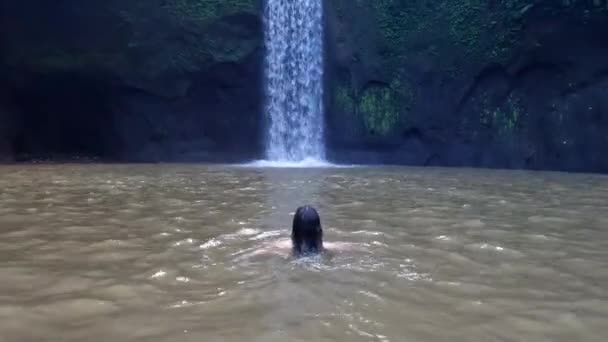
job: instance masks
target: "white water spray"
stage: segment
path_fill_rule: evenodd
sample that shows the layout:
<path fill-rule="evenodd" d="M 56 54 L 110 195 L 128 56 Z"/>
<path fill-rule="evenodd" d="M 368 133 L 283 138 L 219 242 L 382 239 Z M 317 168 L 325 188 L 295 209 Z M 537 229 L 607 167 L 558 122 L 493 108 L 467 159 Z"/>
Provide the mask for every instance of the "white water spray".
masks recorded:
<path fill-rule="evenodd" d="M 325 157 L 323 130 L 323 13 L 322 0 L 266 0 L 265 15 L 265 34 L 266 56 L 265 66 L 266 86 L 266 111 L 269 121 L 266 152 L 266 158 L 272 162 L 301 162 L 307 160 L 323 161 Z"/>

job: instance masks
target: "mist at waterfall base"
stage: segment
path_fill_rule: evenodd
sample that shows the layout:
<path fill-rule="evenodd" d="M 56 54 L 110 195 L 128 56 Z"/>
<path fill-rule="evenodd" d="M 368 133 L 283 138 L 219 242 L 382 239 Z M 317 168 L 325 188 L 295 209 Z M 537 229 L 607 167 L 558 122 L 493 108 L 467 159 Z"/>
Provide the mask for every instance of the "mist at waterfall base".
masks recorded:
<path fill-rule="evenodd" d="M 323 19 L 322 0 L 310 0 L 287 2 L 276 0 L 267 0 L 264 15 L 264 27 L 266 52 L 265 67 L 265 93 L 266 97 L 265 110 L 269 122 L 266 139 L 266 160 L 254 162 L 253 165 L 263 167 L 323 167 L 332 165 L 325 161 L 325 149 L 323 137 Z"/>

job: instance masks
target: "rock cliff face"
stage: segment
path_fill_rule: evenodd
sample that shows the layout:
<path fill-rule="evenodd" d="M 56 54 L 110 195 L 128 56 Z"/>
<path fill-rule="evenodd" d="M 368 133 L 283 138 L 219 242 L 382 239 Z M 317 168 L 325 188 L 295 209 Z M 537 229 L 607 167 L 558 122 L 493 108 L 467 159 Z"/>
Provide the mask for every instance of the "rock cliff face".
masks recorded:
<path fill-rule="evenodd" d="M 5 111 L 2 121 L 7 129 L 10 115 L 12 136 L 4 134 L 1 153 L 6 157 L 21 159 L 76 156 L 135 161 L 173 160 L 199 160 L 239 158 L 259 152 L 261 116 L 260 108 L 262 39 L 262 30 L 258 4 L 253 0 L 133 0 L 53 1 L 37 0 L 7 1 L 0 3 L 1 88 L 5 90 L 3 107 L 12 107 L 12 112 Z"/>
<path fill-rule="evenodd" d="M 608 0 L 326 0 L 326 115 L 328 154 L 334 161 L 395 163 L 417 165 L 466 166 L 608 172 Z M 178 160 L 183 161 L 235 161 L 261 157 L 263 145 L 263 64 L 262 0 L 100 0 L 82 1 L 8 0 L 0 2 L 0 156 L 4 160 L 77 156 L 126 161 Z"/>
<path fill-rule="evenodd" d="M 369 1 L 327 0 L 329 62 L 331 69 L 329 78 L 329 139 L 334 158 L 427 165 L 470 166 L 608 172 L 608 52 L 608 1 L 460 0 L 383 0 Z"/>

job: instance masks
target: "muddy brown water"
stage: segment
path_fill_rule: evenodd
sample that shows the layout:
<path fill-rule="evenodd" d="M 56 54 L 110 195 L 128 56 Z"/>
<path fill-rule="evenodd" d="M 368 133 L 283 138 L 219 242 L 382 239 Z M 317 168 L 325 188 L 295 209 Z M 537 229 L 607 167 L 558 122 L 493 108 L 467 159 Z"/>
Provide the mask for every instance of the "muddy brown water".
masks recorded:
<path fill-rule="evenodd" d="M 608 176 L 456 169 L 378 168 L 271 169 L 251 167 L 188 165 L 37 165 L 0 167 L 0 341 L 606 341 L 608 334 Z M 357 248 L 335 253 L 329 258 L 295 260 L 274 255 L 253 255 L 255 251 L 275 240 L 288 237 L 292 213 L 296 207 L 307 202 L 319 208 L 327 240 L 353 243 Z"/>

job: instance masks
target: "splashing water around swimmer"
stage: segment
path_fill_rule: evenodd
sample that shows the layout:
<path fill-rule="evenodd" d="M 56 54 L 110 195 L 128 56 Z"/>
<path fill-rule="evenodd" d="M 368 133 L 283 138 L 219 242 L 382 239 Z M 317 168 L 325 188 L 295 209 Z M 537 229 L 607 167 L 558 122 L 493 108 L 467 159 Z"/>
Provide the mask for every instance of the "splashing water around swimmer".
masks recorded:
<path fill-rule="evenodd" d="M 305 205 L 297 208 L 293 218 L 292 230 L 290 239 L 278 239 L 255 251 L 250 255 L 269 254 L 275 254 L 287 256 L 289 251 L 291 251 L 291 255 L 297 258 L 302 257 L 311 257 L 318 256 L 327 252 L 342 251 L 355 249 L 355 244 L 342 242 L 323 242 L 323 231 L 319 214 L 316 209 L 309 205 Z"/>

